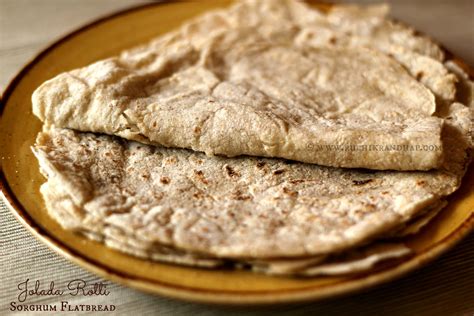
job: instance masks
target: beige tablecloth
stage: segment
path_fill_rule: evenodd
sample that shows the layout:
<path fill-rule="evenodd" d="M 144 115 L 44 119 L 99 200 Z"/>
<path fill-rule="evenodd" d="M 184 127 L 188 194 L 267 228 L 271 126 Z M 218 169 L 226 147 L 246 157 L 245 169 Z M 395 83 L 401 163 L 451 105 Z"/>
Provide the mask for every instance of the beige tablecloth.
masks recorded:
<path fill-rule="evenodd" d="M 359 294 L 310 304 L 257 308 L 228 308 L 185 303 L 166 298 L 146 294 L 103 280 L 60 257 L 32 237 L 11 214 L 4 204 L 0 201 L 0 315 L 13 314 L 10 310 L 10 302 L 17 300 L 19 284 L 27 280 L 40 280 L 45 288 L 52 281 L 61 286 L 74 279 L 82 279 L 89 283 L 102 282 L 107 283 L 108 296 L 102 296 L 67 298 L 70 304 L 112 304 L 116 306 L 115 315 L 243 315 L 380 315 L 474 315 L 474 233 L 454 249 L 436 261 L 404 278 Z M 4 89 L 8 82 L 27 60 L 55 38 L 98 16 L 145 1 L 111 0 L 0 0 L 0 90 Z M 423 0 L 419 1 L 401 0 L 393 1 L 393 15 L 435 38 L 470 64 L 474 66 L 474 0 Z M 49 296 L 43 297 L 31 297 L 27 302 L 39 304 L 58 303 L 60 299 Z M 70 312 L 65 315 L 75 314 Z"/>

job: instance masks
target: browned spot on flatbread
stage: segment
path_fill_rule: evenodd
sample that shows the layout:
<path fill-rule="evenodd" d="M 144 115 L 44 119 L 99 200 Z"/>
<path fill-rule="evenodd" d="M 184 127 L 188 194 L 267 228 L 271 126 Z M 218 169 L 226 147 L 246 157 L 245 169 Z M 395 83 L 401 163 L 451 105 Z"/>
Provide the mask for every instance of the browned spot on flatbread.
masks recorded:
<path fill-rule="evenodd" d="M 193 196 L 194 198 L 199 199 L 203 199 L 206 195 L 201 191 L 199 191 L 193 194 Z"/>
<path fill-rule="evenodd" d="M 290 188 L 284 187 L 283 188 L 283 192 L 288 195 L 294 197 L 298 196 L 298 192 L 288 189 Z"/>
<path fill-rule="evenodd" d="M 205 178 L 204 173 L 200 170 L 195 170 L 194 173 L 199 181 L 200 181 L 205 184 L 208 184 L 209 183 L 207 179 Z"/>
<path fill-rule="evenodd" d="M 365 180 L 352 180 L 353 184 L 356 185 L 364 185 L 373 181 L 373 179 L 367 179 Z"/>
<path fill-rule="evenodd" d="M 292 184 L 299 184 L 304 182 L 307 180 L 301 179 L 296 179 L 288 181 Z"/>
<path fill-rule="evenodd" d="M 225 168 L 228 176 L 231 177 L 235 178 L 236 177 L 240 177 L 240 173 L 236 171 L 231 167 L 228 165 L 226 165 Z"/>
<path fill-rule="evenodd" d="M 232 193 L 231 198 L 235 200 L 250 200 L 251 198 L 251 196 L 243 194 L 240 190 L 237 190 Z"/>
<path fill-rule="evenodd" d="M 279 169 L 273 172 L 274 175 L 278 175 L 282 174 L 287 170 L 283 169 Z"/>

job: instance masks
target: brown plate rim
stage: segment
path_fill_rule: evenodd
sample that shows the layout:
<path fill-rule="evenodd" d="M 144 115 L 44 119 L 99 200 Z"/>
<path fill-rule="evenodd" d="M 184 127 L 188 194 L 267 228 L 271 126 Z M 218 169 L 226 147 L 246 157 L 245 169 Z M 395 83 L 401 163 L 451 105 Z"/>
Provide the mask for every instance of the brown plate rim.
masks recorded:
<path fill-rule="evenodd" d="M 335 284 L 301 287 L 302 288 L 272 291 L 266 290 L 248 291 L 244 293 L 239 291 L 224 290 L 220 291 L 203 289 L 132 276 L 122 271 L 116 270 L 106 265 L 85 257 L 66 245 L 59 239 L 54 237 L 38 223 L 34 221 L 26 210 L 17 199 L 10 187 L 3 172 L 3 168 L 0 164 L 0 189 L 3 199 L 10 210 L 28 231 L 39 240 L 57 253 L 74 263 L 100 276 L 125 285 L 147 292 L 194 302 L 217 304 L 248 305 L 262 304 L 291 303 L 313 301 L 360 291 L 376 285 L 391 281 L 427 264 L 451 248 L 464 237 L 474 230 L 474 214 L 470 215 L 468 219 L 459 226 L 452 233 L 415 256 L 374 274 L 355 276 Z M 148 3 L 130 7 L 103 16 L 92 21 L 61 37 L 45 48 L 29 61 L 15 76 L 6 87 L 0 99 L 0 118 L 11 94 L 19 83 L 33 66 L 57 46 L 80 33 L 103 22 L 132 12 L 146 9 L 153 6 L 168 4 L 173 1 L 166 1 L 158 3 Z M 466 71 L 472 79 L 474 73 L 474 69 L 456 57 L 443 47 L 449 60 L 453 61 Z M 332 4 L 320 3 L 327 8 Z"/>

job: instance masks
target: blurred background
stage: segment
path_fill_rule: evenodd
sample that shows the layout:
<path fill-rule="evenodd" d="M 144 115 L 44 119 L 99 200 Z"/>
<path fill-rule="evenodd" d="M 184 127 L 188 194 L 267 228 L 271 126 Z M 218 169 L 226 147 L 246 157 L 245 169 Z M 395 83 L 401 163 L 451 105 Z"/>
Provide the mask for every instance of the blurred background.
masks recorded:
<path fill-rule="evenodd" d="M 0 90 L 3 90 L 8 82 L 21 66 L 42 48 L 52 41 L 87 22 L 102 15 L 128 7 L 152 1 L 132 0 L 0 0 Z M 342 3 L 368 3 L 389 2 L 392 7 L 392 16 L 431 36 L 472 66 L 474 66 L 474 0 L 393 0 L 387 1 L 365 0 L 343 1 L 337 0 L 331 2 Z"/>

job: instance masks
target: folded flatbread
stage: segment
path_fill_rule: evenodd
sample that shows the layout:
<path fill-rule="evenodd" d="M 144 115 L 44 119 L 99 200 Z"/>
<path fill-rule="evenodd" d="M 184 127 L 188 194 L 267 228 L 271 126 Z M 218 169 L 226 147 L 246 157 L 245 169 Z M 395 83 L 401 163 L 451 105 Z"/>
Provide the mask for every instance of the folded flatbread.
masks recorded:
<path fill-rule="evenodd" d="M 160 37 L 148 44 L 80 69 L 61 74 L 40 86 L 33 95 L 33 111 L 46 125 L 114 135 L 141 142 L 195 150 L 211 155 L 237 156 L 242 155 L 277 157 L 328 166 L 378 169 L 425 170 L 441 167 L 447 146 L 442 139 L 446 113 L 455 96 L 456 77 L 443 65 L 444 56 L 439 47 L 426 38 L 414 34 L 413 30 L 386 19 L 387 7 L 375 6 L 363 9 L 353 6 L 338 6 L 326 13 L 311 8 L 306 4 L 294 1 L 244 1 L 224 10 L 214 11 L 183 25 L 180 29 Z"/>
<path fill-rule="evenodd" d="M 109 224 L 142 240 L 215 257 L 234 258 L 262 258 L 308 256 L 336 253 L 358 246 L 410 221 L 428 207 L 456 190 L 469 163 L 472 143 L 472 109 L 456 101 L 448 107 L 442 138 L 450 153 L 439 170 L 427 172 L 405 172 L 340 169 L 274 159 L 244 157 L 234 158 L 208 157 L 200 153 L 181 149 L 170 149 L 144 145 L 115 138 L 60 129 L 52 129 L 39 135 L 34 151 L 48 180 L 42 189 L 48 209 L 67 208 L 75 211 L 100 232 Z"/>

